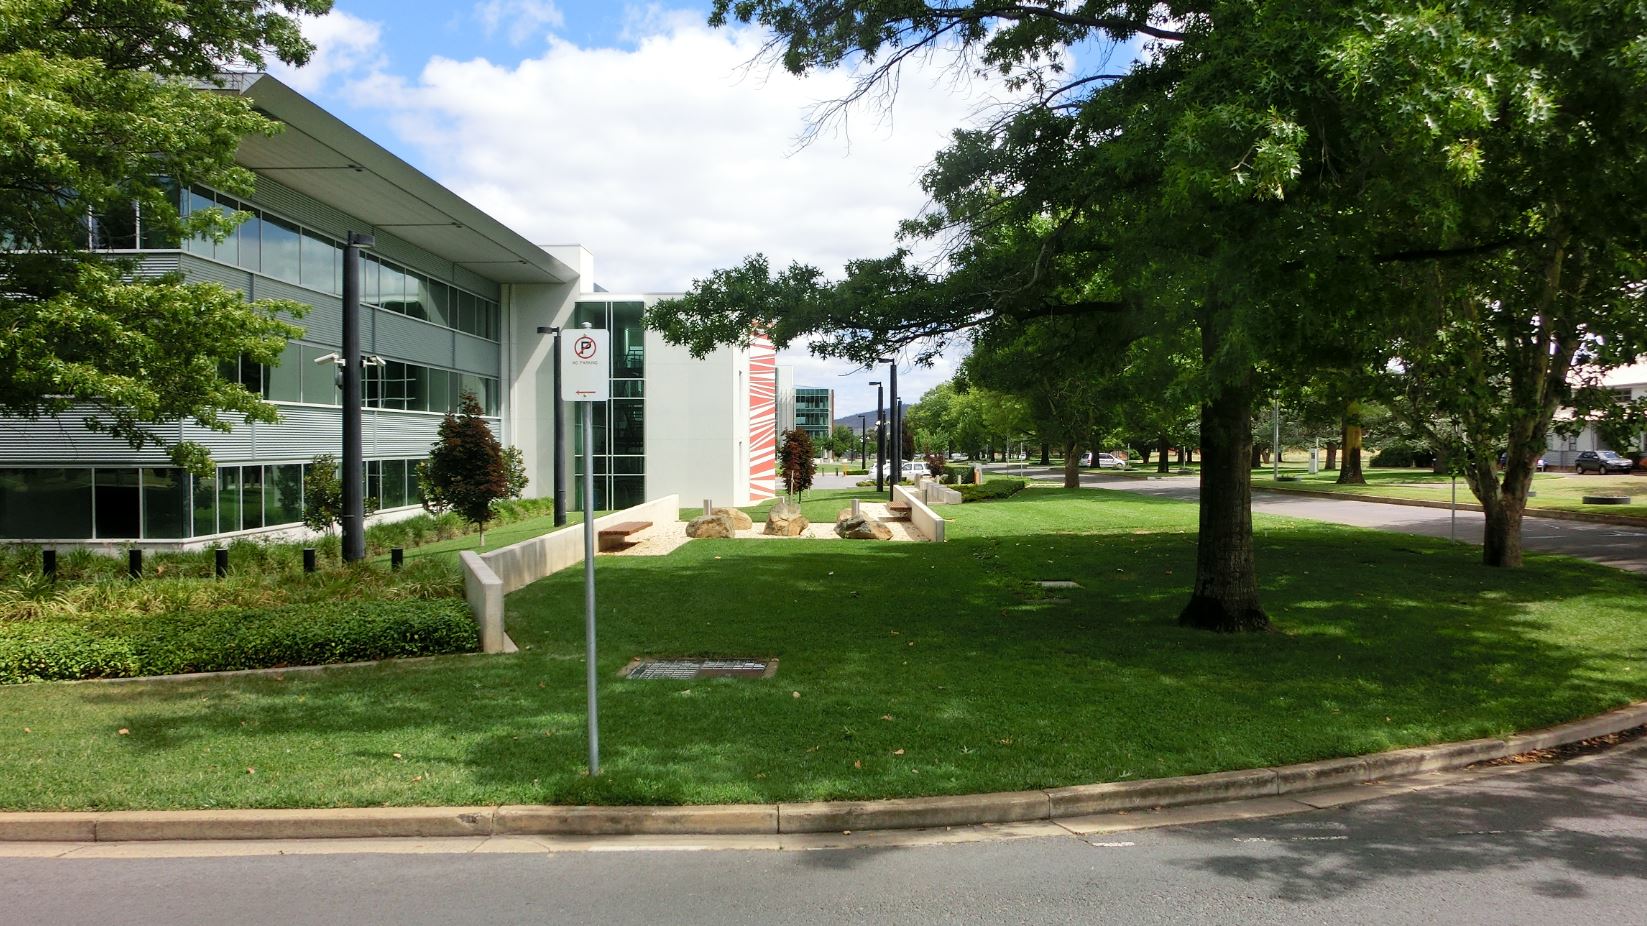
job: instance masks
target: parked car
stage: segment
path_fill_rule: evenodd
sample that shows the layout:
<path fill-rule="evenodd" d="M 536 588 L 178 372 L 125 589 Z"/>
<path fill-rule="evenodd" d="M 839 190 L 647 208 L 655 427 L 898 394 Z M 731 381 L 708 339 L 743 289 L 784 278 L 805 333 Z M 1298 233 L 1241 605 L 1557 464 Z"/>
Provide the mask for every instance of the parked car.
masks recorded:
<path fill-rule="evenodd" d="M 912 481 L 920 476 L 929 475 L 930 471 L 925 461 L 910 460 L 903 463 L 901 480 Z M 893 461 L 886 461 L 881 465 L 881 479 L 889 479 L 892 472 Z"/>
<path fill-rule="evenodd" d="M 1096 466 L 1100 468 L 1125 468 L 1125 462 L 1110 453 L 1102 452 L 1095 455 L 1090 452 L 1083 455 L 1081 462 L 1083 466 Z"/>
<path fill-rule="evenodd" d="M 1592 471 L 1599 475 L 1605 473 L 1629 473 L 1633 465 L 1630 460 L 1611 450 L 1588 450 L 1578 454 L 1574 464 L 1576 473 L 1581 474 Z"/>

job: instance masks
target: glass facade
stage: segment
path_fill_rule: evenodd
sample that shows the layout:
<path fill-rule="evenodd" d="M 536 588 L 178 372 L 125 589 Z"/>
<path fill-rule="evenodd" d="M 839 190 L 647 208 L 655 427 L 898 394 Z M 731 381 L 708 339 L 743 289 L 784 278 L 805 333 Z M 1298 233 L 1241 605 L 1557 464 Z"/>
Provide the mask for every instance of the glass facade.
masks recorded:
<path fill-rule="evenodd" d="M 307 228 L 222 193 L 198 187 L 176 193 L 179 212 L 185 216 L 198 212 L 243 213 L 248 217 L 220 243 L 201 237 L 181 243 L 185 251 L 334 296 L 342 293 L 342 243 L 322 232 Z M 489 340 L 501 340 L 501 314 L 498 302 L 369 253 L 362 260 L 362 302 Z M 89 249 L 114 250 L 177 248 L 179 242 L 159 240 L 142 232 L 141 214 L 134 210 L 91 217 L 87 224 Z"/>
<path fill-rule="evenodd" d="M 825 388 L 798 387 L 794 390 L 795 422 L 797 428 L 806 431 L 816 446 L 829 439 L 832 426 L 833 412 L 833 395 L 832 390 Z"/>
<path fill-rule="evenodd" d="M 0 468 L 0 540 L 171 540 L 302 523 L 304 509 L 303 482 L 309 463 L 221 465 L 211 477 L 193 477 L 177 468 Z M 380 510 L 420 504 L 423 496 L 415 474 L 419 459 L 375 459 L 365 462 L 367 497 Z"/>
<path fill-rule="evenodd" d="M 599 510 L 617 510 L 645 501 L 645 411 L 644 382 L 645 366 L 643 302 L 579 301 L 566 331 L 574 330 L 587 323 L 594 328 L 612 331 L 611 399 L 603 403 L 576 403 L 572 442 L 574 453 L 574 503 L 581 507 L 583 487 L 583 414 L 592 414 L 594 507 Z"/>
<path fill-rule="evenodd" d="M 456 410 L 461 392 L 473 392 L 488 416 L 500 415 L 501 391 L 498 378 L 390 360 L 383 367 L 368 366 L 363 369 L 362 387 L 364 407 L 443 413 Z M 290 341 L 277 365 L 265 366 L 242 358 L 236 370 L 224 369 L 225 378 L 239 382 L 250 391 L 257 392 L 270 401 L 336 406 L 342 404 L 334 363 L 317 362 L 321 357 L 335 353 L 337 349 Z"/>

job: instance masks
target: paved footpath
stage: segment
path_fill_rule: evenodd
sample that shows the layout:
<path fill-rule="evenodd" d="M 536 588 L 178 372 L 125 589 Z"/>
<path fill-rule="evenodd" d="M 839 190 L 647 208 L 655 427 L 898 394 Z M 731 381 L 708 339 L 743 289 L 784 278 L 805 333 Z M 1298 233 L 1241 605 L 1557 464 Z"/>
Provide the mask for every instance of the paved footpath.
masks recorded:
<path fill-rule="evenodd" d="M 1447 539 L 1453 530 L 1450 510 L 1363 501 L 1333 499 L 1268 491 L 1253 492 L 1253 509 L 1260 512 Z M 1523 541 L 1525 550 L 1571 555 L 1623 569 L 1647 573 L 1647 528 L 1529 517 L 1523 521 Z M 1083 472 L 1082 485 L 1192 501 L 1199 498 L 1198 478 L 1194 476 L 1139 477 Z M 1480 545 L 1484 516 L 1478 512 L 1460 510 L 1457 514 L 1457 540 Z M 1031 466 L 1026 475 L 1038 479 L 1062 478 L 1061 470 Z M 1001 472 L 1017 475 L 1017 466 Z"/>
<path fill-rule="evenodd" d="M 292 847 L 293 855 L 241 855 L 235 846 L 109 845 L 102 857 L 9 858 L 24 844 L 0 845 L 0 925 L 25 926 L 92 923 L 265 926 L 284 924 L 614 924 L 1103 924 L 1491 924 L 1641 923 L 1647 902 L 1647 743 L 1638 743 L 1560 766 L 1526 767 L 1460 784 L 1283 817 L 1082 836 L 1041 837 L 946 846 L 785 851 L 571 851 L 484 855 L 435 843 L 359 844 L 328 851 L 320 840 Z M 179 852 L 220 852 L 220 857 L 164 857 Z"/>

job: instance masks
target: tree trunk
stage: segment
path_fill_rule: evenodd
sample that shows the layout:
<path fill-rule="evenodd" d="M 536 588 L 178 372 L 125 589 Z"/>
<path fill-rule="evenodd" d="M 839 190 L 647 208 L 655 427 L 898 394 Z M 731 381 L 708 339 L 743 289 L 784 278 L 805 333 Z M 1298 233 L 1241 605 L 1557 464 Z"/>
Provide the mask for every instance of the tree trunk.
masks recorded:
<path fill-rule="evenodd" d="M 1342 420 L 1342 443 L 1344 451 L 1343 467 L 1336 481 L 1339 484 L 1366 485 L 1362 469 L 1362 446 L 1363 430 L 1361 424 L 1361 408 L 1359 402 L 1351 402 L 1347 407 Z"/>
<path fill-rule="evenodd" d="M 1157 472 L 1161 474 L 1165 474 L 1170 472 L 1170 463 L 1169 459 L 1170 447 L 1170 443 L 1168 437 L 1163 434 L 1158 437 L 1157 443 L 1158 457 Z M 1147 459 L 1145 463 L 1147 466 Z"/>
<path fill-rule="evenodd" d="M 1338 467 L 1337 458 L 1339 446 L 1338 442 L 1328 442 L 1326 449 L 1327 450 L 1325 466 L 1325 470 L 1336 470 Z"/>
<path fill-rule="evenodd" d="M 1264 462 L 1263 455 L 1263 450 L 1257 444 L 1252 442 L 1250 435 L 1247 442 L 1248 448 L 1247 454 L 1249 458 L 1249 469 L 1255 470 L 1261 468 Z M 1205 456 L 1202 464 L 1205 465 Z"/>
<path fill-rule="evenodd" d="M 1132 450 L 1139 454 L 1141 466 L 1148 466 L 1153 449 L 1147 444 L 1132 445 Z"/>
<path fill-rule="evenodd" d="M 1080 488 L 1080 459 L 1081 449 L 1080 445 L 1069 441 L 1065 446 L 1065 452 L 1063 464 L 1064 478 L 1064 489 Z"/>
<path fill-rule="evenodd" d="M 1177 450 L 1178 460 L 1178 464 L 1180 468 L 1185 467 L 1188 462 L 1189 449 L 1185 446 L 1179 446 Z"/>
<path fill-rule="evenodd" d="M 1223 632 L 1269 630 L 1270 622 L 1260 606 L 1255 564 L 1251 516 L 1251 483 L 1247 465 L 1253 455 L 1251 427 L 1252 393 L 1249 373 L 1247 381 L 1227 386 L 1214 400 L 1202 406 L 1200 493 L 1196 580 L 1192 597 L 1177 618 L 1181 626 Z M 1209 356 L 1216 345 L 1212 334 L 1203 329 L 1203 352 Z"/>
<path fill-rule="evenodd" d="M 1044 466 L 1050 464 L 1050 446 L 1048 442 L 1041 442 L 1040 464 Z"/>

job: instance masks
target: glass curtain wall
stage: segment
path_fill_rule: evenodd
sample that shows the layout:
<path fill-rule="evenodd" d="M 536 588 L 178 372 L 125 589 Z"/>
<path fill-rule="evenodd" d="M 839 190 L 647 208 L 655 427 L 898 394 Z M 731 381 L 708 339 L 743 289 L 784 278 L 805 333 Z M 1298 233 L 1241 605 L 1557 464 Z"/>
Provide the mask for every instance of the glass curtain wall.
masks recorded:
<path fill-rule="evenodd" d="M 603 403 L 575 403 L 577 411 L 574 421 L 574 502 L 581 507 L 583 479 L 582 414 L 592 414 L 594 507 L 600 510 L 617 510 L 645 501 L 644 378 L 645 367 L 643 305 L 639 302 L 592 302 L 578 302 L 570 328 L 574 330 L 586 322 L 594 328 L 612 331 L 611 399 Z"/>
<path fill-rule="evenodd" d="M 0 540 L 156 540 L 179 539 L 301 523 L 305 509 L 303 482 L 310 463 L 221 465 L 211 477 L 193 477 L 177 468 L 0 468 Z M 380 510 L 420 504 L 423 498 L 416 474 L 417 459 L 384 459 L 365 462 L 369 500 Z"/>

